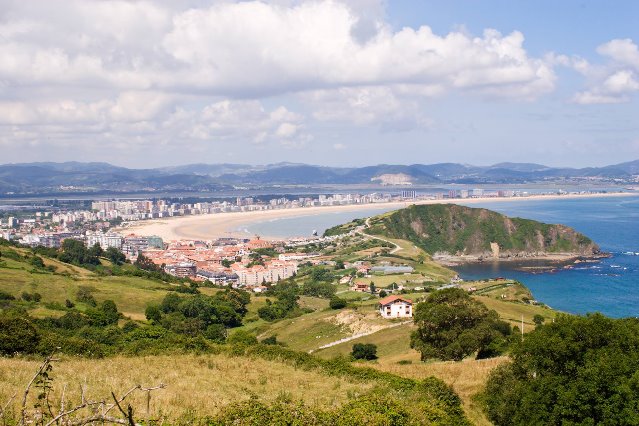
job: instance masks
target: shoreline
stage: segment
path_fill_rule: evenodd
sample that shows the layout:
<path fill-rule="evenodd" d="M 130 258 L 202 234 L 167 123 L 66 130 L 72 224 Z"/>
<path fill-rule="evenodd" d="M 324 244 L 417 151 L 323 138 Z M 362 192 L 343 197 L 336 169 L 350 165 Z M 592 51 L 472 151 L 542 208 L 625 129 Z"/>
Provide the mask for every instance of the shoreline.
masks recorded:
<path fill-rule="evenodd" d="M 457 256 L 453 255 L 438 255 L 432 256 L 432 260 L 444 266 L 449 267 L 477 264 L 506 263 L 522 263 L 521 269 L 555 269 L 560 266 L 564 267 L 569 265 L 573 265 L 583 263 L 595 263 L 607 258 L 612 257 L 610 253 L 603 252 L 599 254 L 588 255 L 576 253 L 546 253 L 537 255 L 523 256 L 491 257 L 484 257 L 476 255 Z M 541 263 L 544 265 L 537 265 L 533 266 L 525 265 L 527 263 Z"/>
<path fill-rule="evenodd" d="M 140 235 L 157 235 L 166 241 L 179 240 L 210 240 L 223 237 L 248 238 L 254 235 L 237 230 L 252 224 L 275 220 L 316 215 L 329 213 L 352 212 L 363 210 L 385 210 L 389 211 L 414 205 L 435 204 L 460 204 L 469 205 L 487 202 L 517 202 L 547 200 L 620 197 L 637 196 L 637 193 L 620 192 L 618 193 L 553 195 L 536 195 L 524 197 L 512 197 L 504 198 L 486 197 L 462 199 L 423 200 L 415 202 L 397 202 L 360 204 L 337 206 L 320 206 L 283 209 L 220 213 L 152 219 L 135 222 L 131 222 L 129 226 L 115 228 L 115 232 L 128 233 L 134 233 Z M 281 240 L 286 238 L 279 236 L 262 235 L 263 239 Z"/>

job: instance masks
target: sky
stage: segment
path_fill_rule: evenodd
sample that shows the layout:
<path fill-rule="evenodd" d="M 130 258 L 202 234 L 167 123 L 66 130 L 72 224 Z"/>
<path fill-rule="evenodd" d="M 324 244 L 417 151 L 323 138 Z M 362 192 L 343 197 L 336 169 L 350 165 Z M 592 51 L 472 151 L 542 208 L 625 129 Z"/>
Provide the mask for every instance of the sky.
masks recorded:
<path fill-rule="evenodd" d="M 258 164 L 293 162 L 337 166 L 452 162 L 483 165 L 507 161 L 574 167 L 599 166 L 639 159 L 639 1 L 472 0 L 331 0 L 222 1 L 176 0 L 148 1 L 74 0 L 0 0 L 0 164 L 45 161 L 101 161 L 128 167 L 145 168 L 196 163 L 235 163 Z"/>

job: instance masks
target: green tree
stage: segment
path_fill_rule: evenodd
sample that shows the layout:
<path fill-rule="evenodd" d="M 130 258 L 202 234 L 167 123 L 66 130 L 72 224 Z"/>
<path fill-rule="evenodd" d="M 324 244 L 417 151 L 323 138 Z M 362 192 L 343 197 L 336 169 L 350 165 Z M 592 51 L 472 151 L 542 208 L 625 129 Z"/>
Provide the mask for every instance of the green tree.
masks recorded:
<path fill-rule="evenodd" d="M 45 265 L 42 258 L 38 256 L 33 256 L 33 257 L 29 259 L 29 264 L 37 268 L 43 268 L 46 266 Z"/>
<path fill-rule="evenodd" d="M 99 243 L 95 243 L 93 246 L 88 249 L 88 253 L 90 256 L 99 257 L 103 256 L 104 252 L 102 248 Z"/>
<path fill-rule="evenodd" d="M 15 315 L 5 315 L 0 317 L 0 354 L 10 356 L 17 353 L 30 354 L 35 352 L 40 340 L 39 334 L 34 326 L 28 318 Z"/>
<path fill-rule="evenodd" d="M 150 305 L 145 309 L 145 313 L 146 319 L 154 323 L 159 323 L 161 319 L 162 315 L 162 311 L 160 309 L 157 305 Z"/>
<path fill-rule="evenodd" d="M 386 297 L 388 295 L 386 291 L 385 290 L 381 290 L 379 293 L 379 297 L 382 298 Z"/>
<path fill-rule="evenodd" d="M 150 259 L 146 257 L 142 254 L 139 254 L 134 264 L 137 267 L 143 270 L 154 272 L 163 272 L 162 268 L 158 265 L 157 265 Z"/>
<path fill-rule="evenodd" d="M 538 327 L 544 324 L 545 320 L 545 319 L 542 315 L 538 314 L 535 314 L 533 318 L 533 321 L 537 327 Z"/>
<path fill-rule="evenodd" d="M 372 360 L 377 359 L 377 346 L 374 344 L 368 344 L 358 343 L 353 345 L 351 355 L 356 360 L 362 359 L 367 360 Z"/>
<path fill-rule="evenodd" d="M 126 260 L 126 256 L 121 251 L 114 247 L 110 247 L 104 252 L 104 256 L 114 264 L 119 265 L 123 264 Z"/>
<path fill-rule="evenodd" d="M 611 319 L 598 313 L 583 317 L 564 315 L 557 317 L 554 322 L 539 327 L 527 334 L 524 340 L 515 344 L 511 353 L 512 362 L 504 365 L 493 371 L 489 378 L 484 396 L 489 418 L 496 425 L 562 424 L 567 425 L 626 425 L 639 424 L 639 320 L 635 318 Z"/>
<path fill-rule="evenodd" d="M 417 304 L 414 311 L 414 321 L 418 328 L 411 336 L 411 347 L 421 352 L 421 359 L 439 358 L 445 360 L 453 360 L 458 361 L 476 352 L 478 358 L 483 358 L 501 353 L 506 336 L 510 334 L 511 329 L 507 323 L 500 321 L 496 312 L 487 308 L 480 302 L 471 298 L 466 291 L 456 288 L 450 288 L 431 293 L 425 302 Z"/>
<path fill-rule="evenodd" d="M 336 310 L 341 309 L 347 306 L 347 301 L 336 296 L 333 296 L 329 301 L 329 307 Z"/>

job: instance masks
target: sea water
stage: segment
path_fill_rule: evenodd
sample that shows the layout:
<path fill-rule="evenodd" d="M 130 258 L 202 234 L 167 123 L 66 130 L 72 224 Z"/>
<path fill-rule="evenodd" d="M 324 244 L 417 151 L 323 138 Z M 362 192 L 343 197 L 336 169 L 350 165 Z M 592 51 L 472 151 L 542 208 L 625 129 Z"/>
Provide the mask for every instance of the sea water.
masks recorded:
<path fill-rule="evenodd" d="M 467 204 L 472 207 L 483 207 L 511 216 L 533 219 L 548 223 L 563 223 L 592 238 L 605 251 L 610 252 L 613 256 L 596 263 L 585 263 L 568 270 L 561 269 L 551 273 L 535 273 L 519 271 L 517 265 L 506 263 L 491 263 L 467 265 L 456 268 L 463 279 L 487 278 L 500 276 L 519 280 L 529 288 L 536 299 L 554 308 L 567 312 L 581 314 L 598 311 L 613 317 L 639 316 L 639 196 L 627 197 L 573 198 L 540 200 L 521 200 L 509 202 L 495 201 Z M 315 229 L 320 235 L 326 228 L 358 218 L 379 214 L 392 209 L 382 207 L 375 207 L 368 210 L 322 213 L 310 216 L 286 218 L 252 224 L 246 228 L 247 233 L 286 237 L 308 235 Z"/>

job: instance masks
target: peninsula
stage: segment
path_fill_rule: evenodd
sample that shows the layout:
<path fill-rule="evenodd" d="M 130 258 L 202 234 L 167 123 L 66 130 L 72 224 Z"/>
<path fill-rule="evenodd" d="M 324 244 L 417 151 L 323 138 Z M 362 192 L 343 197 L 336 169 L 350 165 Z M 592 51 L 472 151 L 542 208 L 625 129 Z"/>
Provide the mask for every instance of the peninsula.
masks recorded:
<path fill-rule="evenodd" d="M 410 241 L 431 255 L 442 263 L 453 264 L 462 262 L 518 260 L 526 259 L 565 260 L 584 258 L 598 258 L 606 256 L 591 239 L 569 227 L 558 224 L 547 224 L 532 220 L 519 218 L 511 218 L 496 212 L 481 208 L 473 208 L 452 204 L 440 204 L 438 205 L 416 205 L 372 218 L 368 222 L 367 233 Z"/>

